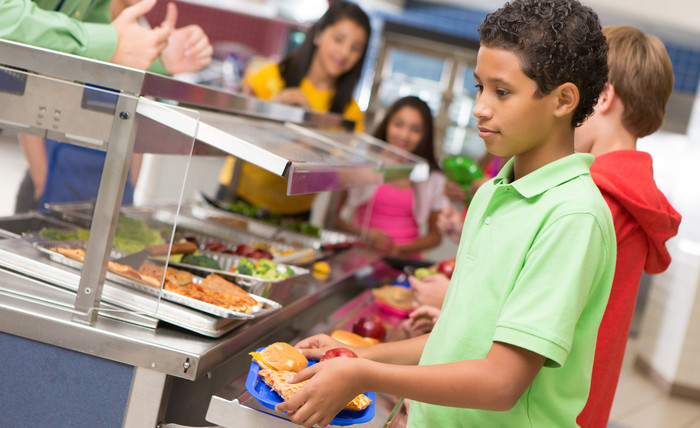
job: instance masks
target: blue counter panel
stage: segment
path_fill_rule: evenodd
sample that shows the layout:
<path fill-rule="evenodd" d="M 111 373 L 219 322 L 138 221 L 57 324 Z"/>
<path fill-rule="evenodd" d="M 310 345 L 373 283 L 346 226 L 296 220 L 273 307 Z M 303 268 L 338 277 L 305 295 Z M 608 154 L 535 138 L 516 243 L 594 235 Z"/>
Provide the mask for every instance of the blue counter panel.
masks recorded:
<path fill-rule="evenodd" d="M 0 332 L 0 360 L 3 366 L 0 394 L 0 425 L 4 428 L 50 427 L 91 428 L 122 427 L 134 370 L 132 366 L 53 346 Z"/>

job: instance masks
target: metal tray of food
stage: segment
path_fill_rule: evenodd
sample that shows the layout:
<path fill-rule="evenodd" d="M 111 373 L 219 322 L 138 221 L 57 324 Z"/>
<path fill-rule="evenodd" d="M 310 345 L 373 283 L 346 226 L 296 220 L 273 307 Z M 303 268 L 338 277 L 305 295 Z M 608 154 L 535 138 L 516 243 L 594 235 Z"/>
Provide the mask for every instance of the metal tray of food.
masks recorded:
<path fill-rule="evenodd" d="M 237 312 L 182 295 L 162 288 L 155 288 L 145 283 L 108 271 L 104 274 L 106 279 L 119 284 L 127 286 L 136 290 L 211 314 L 224 318 L 235 318 L 250 319 L 265 315 L 282 307 L 279 303 L 250 293 L 251 297 L 262 305 L 254 308 L 252 313 Z M 54 247 L 85 248 L 85 241 L 40 241 L 33 243 L 34 247 L 52 261 L 79 270 L 83 268 L 83 263 L 65 256 L 50 249 Z M 194 276 L 193 282 L 199 282 L 203 278 Z M 122 255 L 113 251 L 112 257 L 117 258 Z"/>
<path fill-rule="evenodd" d="M 65 229 L 76 228 L 76 226 L 68 222 L 34 211 L 28 212 L 7 217 L 0 218 L 0 236 L 11 238 L 19 238 L 28 233 L 36 233 L 45 228 L 50 228 Z"/>
<path fill-rule="evenodd" d="M 194 217 L 201 220 L 215 221 L 234 226 L 245 227 L 248 232 L 291 245 L 295 246 L 312 248 L 317 250 L 325 246 L 345 243 L 352 244 L 360 242 L 360 238 L 355 235 L 340 231 L 320 228 L 318 230 L 318 237 L 285 229 L 279 226 L 229 211 L 211 204 L 193 204 L 187 207 L 188 213 Z"/>
<path fill-rule="evenodd" d="M 286 278 L 272 279 L 256 276 L 244 275 L 237 272 L 233 272 L 231 268 L 236 268 L 243 257 L 235 255 L 208 251 L 201 251 L 198 253 L 212 258 L 221 266 L 221 270 L 182 263 L 170 261 L 169 265 L 175 268 L 187 270 L 196 275 L 202 276 L 212 273 L 225 277 L 234 277 L 235 283 L 242 287 L 252 294 L 266 297 L 270 296 L 271 287 L 280 287 L 291 282 L 300 277 L 311 273 L 308 269 L 302 267 L 280 263 L 273 261 L 277 266 L 277 271 L 282 272 L 288 269 L 294 273 Z M 255 258 L 250 260 L 255 262 Z"/>
<path fill-rule="evenodd" d="M 316 253 L 313 248 L 295 246 L 279 242 L 251 233 L 247 231 L 220 223 L 214 223 L 191 217 L 185 208 L 178 213 L 167 208 L 155 209 L 153 219 L 160 222 L 170 224 L 176 223 L 176 238 L 188 235 L 198 236 L 200 245 L 204 245 L 210 241 L 220 241 L 233 246 L 244 244 L 254 248 L 264 249 L 272 255 L 272 259 L 277 262 L 288 263 L 298 260 L 313 259 Z"/>
<path fill-rule="evenodd" d="M 208 337 L 220 337 L 246 322 L 248 319 L 236 318 L 223 318 L 166 300 L 160 299 L 154 302 L 153 296 L 139 292 L 129 287 L 109 281 L 105 281 L 102 296 L 102 302 L 114 304 L 126 311 L 153 317 L 169 324 L 177 326 Z M 38 238 L 0 239 L 0 265 L 11 271 L 17 272 L 30 278 L 37 279 L 49 286 L 54 286 L 77 292 L 81 272 L 50 260 L 37 250 L 33 243 Z"/>

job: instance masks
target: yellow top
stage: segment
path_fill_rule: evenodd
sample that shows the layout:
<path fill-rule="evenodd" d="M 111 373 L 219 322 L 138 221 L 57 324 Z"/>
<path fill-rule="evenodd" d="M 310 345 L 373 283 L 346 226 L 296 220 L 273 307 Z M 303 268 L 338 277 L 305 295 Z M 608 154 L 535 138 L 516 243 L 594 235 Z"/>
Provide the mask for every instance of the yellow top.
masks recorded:
<path fill-rule="evenodd" d="M 273 213 L 286 214 L 296 214 L 310 210 L 314 198 L 314 194 L 287 196 L 287 178 L 280 177 L 254 165 L 243 163 L 237 194 L 252 204 L 270 209 Z M 258 98 L 271 101 L 284 87 L 284 82 L 280 74 L 278 65 L 273 63 L 264 66 L 255 73 L 247 75 L 242 85 L 250 87 Z M 313 111 L 320 112 L 328 112 L 335 94 L 335 90 L 317 90 L 307 78 L 302 78 L 299 88 L 307 99 Z M 355 131 L 363 131 L 363 113 L 355 101 L 351 100 L 343 115 L 356 123 Z M 221 172 L 219 180 L 222 185 L 229 186 L 235 161 L 234 157 L 229 156 Z"/>

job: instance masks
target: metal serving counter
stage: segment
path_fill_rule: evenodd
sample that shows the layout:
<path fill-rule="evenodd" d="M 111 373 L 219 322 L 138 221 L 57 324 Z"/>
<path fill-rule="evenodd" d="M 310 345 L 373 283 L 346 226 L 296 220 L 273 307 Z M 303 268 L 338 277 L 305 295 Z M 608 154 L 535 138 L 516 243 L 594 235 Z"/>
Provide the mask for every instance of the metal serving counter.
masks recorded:
<path fill-rule="evenodd" d="M 152 427 L 164 422 L 193 426 L 206 426 L 205 416 L 212 396 L 240 377 L 249 367 L 251 350 L 278 340 L 289 341 L 312 328 L 373 282 L 374 264 L 382 264 L 375 253 L 358 248 L 345 251 L 330 259 L 331 277 L 322 283 L 308 276 L 291 286 L 289 295 L 282 301 L 284 308 L 264 318 L 247 321 L 220 338 L 203 337 L 161 322 L 151 328 L 139 326 L 144 320 L 116 320 L 109 317 L 109 305 L 102 307 L 96 324 L 91 326 L 71 321 L 73 296 L 63 289 L 9 270 L 0 269 L 0 323 L 3 327 L 0 342 L 10 381 L 22 373 L 21 383 L 12 394 L 2 393 L 11 402 L 23 401 L 16 414 L 6 415 L 9 420 L 26 421 L 28 426 L 52 425 L 59 413 L 68 426 L 105 426 Z M 36 396 L 37 401 L 31 404 L 19 397 Z M 57 396 L 64 387 L 70 395 Z M 40 370 L 41 374 L 30 375 L 32 370 Z"/>

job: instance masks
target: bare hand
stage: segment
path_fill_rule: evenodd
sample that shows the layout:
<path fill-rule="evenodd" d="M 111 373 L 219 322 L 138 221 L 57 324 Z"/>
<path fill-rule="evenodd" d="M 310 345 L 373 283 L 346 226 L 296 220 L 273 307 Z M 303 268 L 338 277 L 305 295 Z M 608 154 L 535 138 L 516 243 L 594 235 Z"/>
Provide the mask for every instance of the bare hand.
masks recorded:
<path fill-rule="evenodd" d="M 306 97 L 303 93 L 299 88 L 286 88 L 281 91 L 274 97 L 272 101 L 279 103 L 298 106 L 307 110 L 311 110 L 312 109 Z"/>
<path fill-rule="evenodd" d="M 167 47 L 163 50 L 160 56 L 164 67 L 170 74 L 174 74 L 197 71 L 210 63 L 212 58 L 213 50 L 208 38 L 201 27 L 197 25 L 190 25 L 176 29 L 176 23 L 178 14 L 176 5 L 173 3 L 169 3 L 166 19 L 173 30 L 168 39 Z"/>
<path fill-rule="evenodd" d="M 166 46 L 172 29 L 169 23 L 169 17 L 159 26 L 152 29 L 144 28 L 138 21 L 139 17 L 146 14 L 155 6 L 156 0 L 143 0 L 126 9 L 111 22 L 117 32 L 118 38 L 117 47 L 113 56 L 111 62 L 125 66 L 145 70 L 152 64 Z"/>
<path fill-rule="evenodd" d="M 408 322 L 406 325 L 408 332 L 415 337 L 430 332 L 433 328 L 440 314 L 441 310 L 433 306 L 421 306 L 413 310 L 409 315 Z"/>
<path fill-rule="evenodd" d="M 295 345 L 296 350 L 297 349 L 309 359 L 319 360 L 327 350 L 334 348 L 341 347 L 350 348 L 347 346 L 325 334 L 318 334 L 302 340 Z"/>
<path fill-rule="evenodd" d="M 358 358 L 344 358 L 340 357 L 328 360 L 311 366 L 297 373 L 289 382 L 294 383 L 309 380 L 307 384 L 291 398 L 276 406 L 276 410 L 288 412 L 288 416 L 292 422 L 308 427 L 315 425 L 327 426 L 340 411 L 362 391 L 358 374 L 366 372 L 363 366 L 368 361 Z"/>
<path fill-rule="evenodd" d="M 394 248 L 394 241 L 392 237 L 388 235 L 383 231 L 379 229 L 369 229 L 367 235 L 367 243 L 373 248 L 381 252 L 386 253 L 391 253 Z"/>
<path fill-rule="evenodd" d="M 467 196 L 459 183 L 450 181 L 446 181 L 444 188 L 444 193 L 447 198 L 451 201 L 456 202 L 466 202 Z"/>
<path fill-rule="evenodd" d="M 409 276 L 409 281 L 414 294 L 414 299 L 420 305 L 426 305 L 441 308 L 449 285 L 450 280 L 444 274 L 435 274 L 419 279 L 413 276 Z"/>
<path fill-rule="evenodd" d="M 436 223 L 438 229 L 440 233 L 448 237 L 454 241 L 459 242 L 463 226 L 463 216 L 453 207 L 447 204 L 438 215 Z"/>

